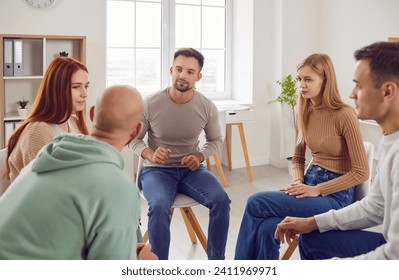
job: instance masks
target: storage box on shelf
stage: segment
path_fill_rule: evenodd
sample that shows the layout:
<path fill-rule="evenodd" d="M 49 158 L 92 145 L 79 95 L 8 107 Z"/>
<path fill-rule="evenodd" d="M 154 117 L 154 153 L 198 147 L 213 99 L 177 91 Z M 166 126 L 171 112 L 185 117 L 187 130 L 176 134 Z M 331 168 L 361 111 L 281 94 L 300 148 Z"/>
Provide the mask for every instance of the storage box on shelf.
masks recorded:
<path fill-rule="evenodd" d="M 3 149 L 12 131 L 25 117 L 18 115 L 18 107 L 16 103 L 19 100 L 30 100 L 29 105 L 32 105 L 37 93 L 43 75 L 49 63 L 56 57 L 60 56 L 61 52 L 68 53 L 68 56 L 79 60 L 86 63 L 86 36 L 34 35 L 0 34 L 0 61 L 2 64 L 0 68 L 0 146 Z"/>

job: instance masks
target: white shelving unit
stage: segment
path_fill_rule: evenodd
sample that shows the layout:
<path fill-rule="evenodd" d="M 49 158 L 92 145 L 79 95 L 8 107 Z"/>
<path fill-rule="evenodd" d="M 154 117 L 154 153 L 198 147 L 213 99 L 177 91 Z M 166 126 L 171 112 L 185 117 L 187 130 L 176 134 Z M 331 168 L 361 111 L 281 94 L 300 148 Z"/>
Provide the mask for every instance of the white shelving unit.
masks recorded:
<path fill-rule="evenodd" d="M 0 99 L 1 103 L 0 110 L 0 145 L 3 149 L 12 130 L 24 117 L 18 115 L 16 102 L 22 99 L 29 100 L 28 108 L 31 106 L 37 94 L 38 89 L 44 73 L 48 65 L 54 58 L 59 56 L 59 53 L 64 51 L 68 53 L 68 57 L 72 57 L 86 63 L 86 36 L 80 36 L 37 35 L 0 34 L 0 59 L 1 63 L 0 72 Z M 4 47 L 5 40 L 22 40 L 23 44 L 22 51 L 22 58 L 23 72 L 22 76 L 5 76 L 4 65 L 5 52 Z"/>

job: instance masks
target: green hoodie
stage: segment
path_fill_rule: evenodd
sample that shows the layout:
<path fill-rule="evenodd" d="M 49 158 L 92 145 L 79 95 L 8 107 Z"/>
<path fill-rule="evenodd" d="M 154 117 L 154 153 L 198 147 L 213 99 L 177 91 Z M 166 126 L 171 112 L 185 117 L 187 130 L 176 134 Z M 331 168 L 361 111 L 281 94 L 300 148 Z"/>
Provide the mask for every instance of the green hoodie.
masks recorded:
<path fill-rule="evenodd" d="M 63 135 L 55 138 L 54 142 L 45 146 L 34 161 L 29 164 L 0 198 L 0 259 L 136 259 L 136 230 L 138 226 L 140 211 L 140 200 L 138 191 L 129 178 L 123 171 L 124 162 L 119 152 L 112 146 L 88 136 L 82 136 Z"/>

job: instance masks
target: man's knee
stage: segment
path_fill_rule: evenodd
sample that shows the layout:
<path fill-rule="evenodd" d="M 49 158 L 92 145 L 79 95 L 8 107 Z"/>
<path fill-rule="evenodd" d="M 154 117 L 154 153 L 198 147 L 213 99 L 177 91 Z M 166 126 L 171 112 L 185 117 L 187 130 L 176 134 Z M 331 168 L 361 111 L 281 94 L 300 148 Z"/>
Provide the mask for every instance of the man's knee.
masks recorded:
<path fill-rule="evenodd" d="M 211 204 L 220 209 L 222 209 L 225 211 L 229 211 L 230 209 L 230 205 L 231 201 L 226 192 L 223 189 L 223 191 L 214 196 L 213 197 Z"/>
<path fill-rule="evenodd" d="M 171 205 L 168 204 L 161 200 L 152 200 L 150 204 L 149 202 L 149 215 L 154 215 L 152 214 L 159 215 L 170 215 L 170 213 Z"/>

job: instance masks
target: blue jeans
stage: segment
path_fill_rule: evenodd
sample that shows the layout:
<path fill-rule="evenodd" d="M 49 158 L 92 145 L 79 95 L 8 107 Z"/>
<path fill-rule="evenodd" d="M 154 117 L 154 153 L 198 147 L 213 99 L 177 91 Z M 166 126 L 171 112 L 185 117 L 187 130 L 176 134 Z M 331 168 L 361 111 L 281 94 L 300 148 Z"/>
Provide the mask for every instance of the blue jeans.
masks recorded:
<path fill-rule="evenodd" d="M 235 259 L 241 260 L 262 259 L 271 260 L 279 258 L 280 241 L 273 238 L 277 224 L 281 222 L 286 216 L 307 217 L 322 213 L 332 209 L 339 209 L 353 203 L 354 188 L 350 188 L 324 197 L 320 196 L 316 197 L 297 198 L 289 195 L 282 191 L 268 191 L 256 193 L 248 198 L 246 207 L 241 224 L 237 241 L 235 253 Z M 314 186 L 341 176 L 341 175 L 327 170 L 313 164 L 308 170 L 304 179 L 304 183 L 310 186 Z"/>
<path fill-rule="evenodd" d="M 334 257 L 338 257 L 343 258 L 348 257 L 352 257 L 367 253 L 386 243 L 386 241 L 381 233 L 359 230 L 341 231 L 335 230 L 322 233 L 318 231 L 314 231 L 308 234 L 301 235 L 299 245 L 301 259 L 328 259 Z"/>
<path fill-rule="evenodd" d="M 192 171 L 188 168 L 174 168 L 144 167 L 141 176 L 141 183 L 144 195 L 147 200 L 149 206 L 148 217 L 148 229 L 149 241 L 152 246 L 152 251 L 162 260 L 168 259 L 170 240 L 170 209 L 174 201 L 177 192 L 182 193 L 193 198 L 201 204 L 210 209 L 209 215 L 208 238 L 207 251 L 208 259 L 224 259 L 229 224 L 230 200 L 217 178 L 202 165 L 197 170 Z"/>

